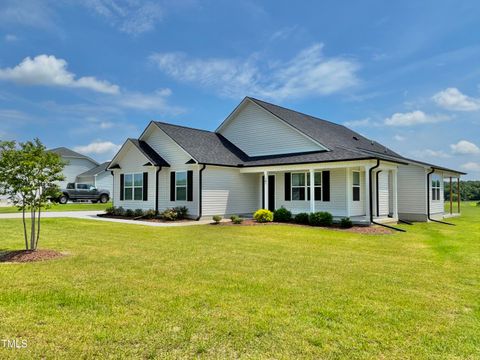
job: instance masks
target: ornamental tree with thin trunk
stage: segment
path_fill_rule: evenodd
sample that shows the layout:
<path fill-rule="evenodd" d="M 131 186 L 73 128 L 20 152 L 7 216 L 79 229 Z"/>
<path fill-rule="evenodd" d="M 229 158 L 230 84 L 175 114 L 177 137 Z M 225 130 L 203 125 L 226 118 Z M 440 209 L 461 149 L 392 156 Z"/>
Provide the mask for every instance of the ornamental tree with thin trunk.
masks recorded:
<path fill-rule="evenodd" d="M 26 250 L 36 250 L 39 242 L 41 226 L 41 211 L 50 205 L 50 199 L 58 197 L 59 188 L 56 182 L 64 179 L 62 172 L 65 165 L 59 155 L 48 151 L 38 138 L 32 141 L 17 143 L 13 141 L 6 141 L 0 142 L 0 194 L 7 195 L 9 199 L 22 213 L 25 246 Z M 30 220 L 26 220 L 29 212 Z"/>

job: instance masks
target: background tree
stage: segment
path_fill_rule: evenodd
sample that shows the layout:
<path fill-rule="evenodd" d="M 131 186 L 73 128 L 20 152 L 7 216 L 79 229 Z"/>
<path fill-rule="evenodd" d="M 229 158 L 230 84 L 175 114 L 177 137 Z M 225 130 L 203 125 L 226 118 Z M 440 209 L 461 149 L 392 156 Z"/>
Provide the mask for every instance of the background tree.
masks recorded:
<path fill-rule="evenodd" d="M 0 142 L 0 194 L 7 195 L 10 200 L 22 213 L 25 246 L 26 250 L 36 250 L 40 236 L 41 222 L 41 210 L 49 206 L 49 199 L 56 197 L 60 191 L 56 182 L 64 179 L 62 172 L 64 164 L 57 154 L 48 151 L 38 138 L 32 141 L 20 143 L 13 141 Z M 26 216 L 30 211 L 30 222 L 28 227 Z"/>
<path fill-rule="evenodd" d="M 476 201 L 480 200 L 480 181 L 474 181 L 470 180 L 466 181 L 460 180 L 460 190 L 461 200 L 466 201 Z M 450 185 L 449 181 L 444 182 L 445 196 L 445 200 L 450 200 Z M 455 179 L 452 185 L 453 202 L 457 200 L 457 184 Z"/>

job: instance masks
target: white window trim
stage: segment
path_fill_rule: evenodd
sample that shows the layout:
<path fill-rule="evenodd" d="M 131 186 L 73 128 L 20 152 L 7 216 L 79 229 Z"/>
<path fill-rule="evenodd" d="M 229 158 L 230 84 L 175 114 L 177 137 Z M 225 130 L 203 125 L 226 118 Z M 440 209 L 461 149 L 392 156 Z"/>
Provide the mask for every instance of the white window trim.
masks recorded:
<path fill-rule="evenodd" d="M 290 197 L 291 201 L 310 201 L 308 198 L 310 193 L 309 190 L 309 186 L 308 184 L 310 180 L 310 173 L 308 172 L 293 172 L 289 175 L 291 176 L 290 187 Z M 293 188 L 302 188 L 302 186 L 305 190 L 305 199 L 303 200 L 297 200 L 293 199 Z M 303 174 L 304 176 L 304 186 L 293 185 L 293 175 L 295 174 Z M 323 180 L 322 175 L 320 175 L 321 183 L 320 185 L 314 185 L 314 189 L 315 188 L 320 188 L 320 192 L 322 195 L 322 190 Z M 313 172 L 316 173 L 322 174 L 322 171 L 317 171 Z M 321 200 L 313 200 L 318 202 L 323 201 L 323 196 Z M 314 195 L 315 193 L 315 189 L 314 190 Z"/>
<path fill-rule="evenodd" d="M 431 191 L 432 193 L 432 201 L 441 201 L 441 181 L 443 181 L 439 178 L 437 179 L 432 179 Z M 437 191 L 438 193 L 438 199 L 437 196 Z M 438 185 L 437 187 L 437 183 L 438 181 Z M 432 184 L 435 183 L 435 185 Z"/>
<path fill-rule="evenodd" d="M 358 171 L 354 170 L 353 172 L 352 170 L 352 202 L 360 202 L 361 200 L 361 175 L 360 171 Z M 353 194 L 353 190 L 354 188 L 358 188 L 359 190 L 359 199 L 357 200 L 355 200 Z M 358 177 L 359 181 L 358 185 L 354 184 L 354 174 L 357 173 L 358 173 Z"/>
<path fill-rule="evenodd" d="M 188 193 L 187 195 L 188 189 L 188 173 L 185 169 L 185 171 L 176 171 L 175 174 L 175 201 L 181 201 L 179 202 L 187 201 L 188 197 Z M 185 199 L 183 200 L 179 200 L 177 197 L 177 188 L 185 188 Z M 185 185 L 177 185 L 177 177 L 179 173 L 184 173 L 185 175 Z"/>
<path fill-rule="evenodd" d="M 124 187 L 123 191 L 124 191 L 123 197 L 124 201 L 142 201 L 143 199 L 143 190 L 144 186 L 143 181 L 143 173 L 139 172 L 135 173 L 124 173 L 124 179 L 127 175 L 131 175 L 132 177 L 132 184 L 131 186 L 127 186 L 124 180 Z M 141 188 L 142 193 L 141 198 L 140 200 L 135 200 L 135 189 L 137 188 Z M 141 175 L 142 182 L 141 186 L 135 186 L 135 175 Z M 127 200 L 126 195 L 126 190 L 127 188 L 132 189 L 132 198 Z"/>

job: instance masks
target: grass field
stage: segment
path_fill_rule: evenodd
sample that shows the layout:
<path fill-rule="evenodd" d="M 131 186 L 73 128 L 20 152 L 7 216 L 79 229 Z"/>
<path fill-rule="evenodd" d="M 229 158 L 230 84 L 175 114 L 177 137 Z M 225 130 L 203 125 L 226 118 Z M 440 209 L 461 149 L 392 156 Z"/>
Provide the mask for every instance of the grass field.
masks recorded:
<path fill-rule="evenodd" d="M 448 220 L 458 225 L 427 224 L 403 225 L 409 232 L 390 235 L 365 235 L 321 229 L 284 226 L 211 226 L 160 228 L 69 219 L 45 219 L 40 247 L 60 250 L 69 254 L 64 258 L 41 263 L 19 264 L 0 264 L 0 339 L 27 339 L 28 347 L 20 349 L 0 349 L 0 359 L 37 358 L 235 358 L 446 359 L 478 359 L 480 355 L 480 207 L 463 205 L 463 217 Z M 1 248 L 15 249 L 23 247 L 20 220 L 0 220 Z"/>
<path fill-rule="evenodd" d="M 45 210 L 49 212 L 78 211 L 86 211 L 105 210 L 107 207 L 112 206 L 112 203 L 108 203 L 104 204 L 98 203 L 95 204 L 91 203 L 70 203 L 66 204 L 54 204 L 49 208 Z M 6 207 L 0 207 L 0 214 L 5 213 L 14 213 L 19 212 L 18 208 L 13 206 Z"/>

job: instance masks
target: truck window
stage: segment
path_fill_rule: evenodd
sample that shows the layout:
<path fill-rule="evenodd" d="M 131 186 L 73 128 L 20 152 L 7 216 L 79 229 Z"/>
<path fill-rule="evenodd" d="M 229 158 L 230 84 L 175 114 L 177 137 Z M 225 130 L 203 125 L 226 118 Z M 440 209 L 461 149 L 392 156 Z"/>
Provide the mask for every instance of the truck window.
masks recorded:
<path fill-rule="evenodd" d="M 73 183 L 68 183 L 66 188 L 69 189 L 74 189 L 75 188 L 75 184 Z"/>

